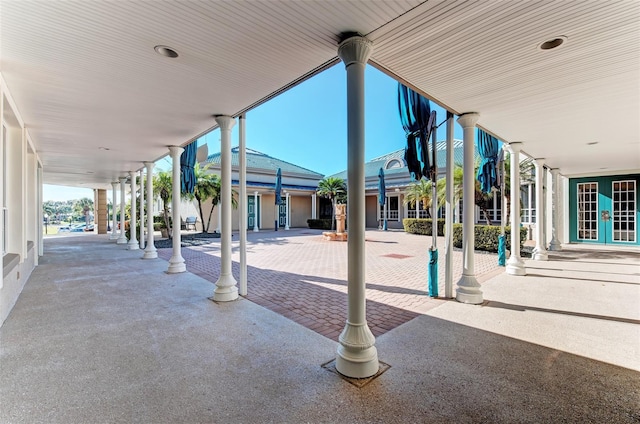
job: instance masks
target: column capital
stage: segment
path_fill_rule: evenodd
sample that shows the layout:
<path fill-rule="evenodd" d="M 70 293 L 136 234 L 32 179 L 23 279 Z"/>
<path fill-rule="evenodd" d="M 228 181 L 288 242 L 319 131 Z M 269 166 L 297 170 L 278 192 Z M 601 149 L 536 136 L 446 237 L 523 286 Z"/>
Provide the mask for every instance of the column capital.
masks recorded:
<path fill-rule="evenodd" d="M 129 174 L 131 178 L 135 178 L 137 171 L 129 171 Z"/>
<path fill-rule="evenodd" d="M 537 167 L 543 167 L 545 163 L 545 158 L 535 158 L 534 161 L 534 165 Z"/>
<path fill-rule="evenodd" d="M 219 126 L 221 131 L 226 130 L 231 130 L 235 124 L 235 119 L 229 116 L 225 115 L 216 115 L 214 117 Z"/>
<path fill-rule="evenodd" d="M 154 168 L 155 164 L 154 162 L 145 161 L 143 163 L 147 169 L 148 170 L 150 170 Z"/>
<path fill-rule="evenodd" d="M 511 153 L 518 153 L 521 151 L 523 143 L 521 142 L 512 142 L 507 145 L 507 150 Z"/>
<path fill-rule="evenodd" d="M 338 46 L 338 55 L 345 65 L 347 67 L 355 63 L 366 64 L 373 50 L 373 43 L 364 37 L 357 35 L 355 35 L 342 41 Z"/>
<path fill-rule="evenodd" d="M 254 191 L 254 195 L 258 195 L 260 193 L 258 191 Z"/>
<path fill-rule="evenodd" d="M 550 171 L 551 175 L 554 176 L 555 176 L 559 175 L 560 171 L 560 169 L 558 168 L 551 168 Z"/>
<path fill-rule="evenodd" d="M 110 183 L 112 184 L 110 185 L 112 185 L 114 189 L 119 185 L 119 181 L 114 181 Z"/>
<path fill-rule="evenodd" d="M 169 148 L 170 154 L 172 158 L 178 158 L 180 154 L 184 151 L 184 148 L 183 148 L 179 146 L 169 146 Z"/>
<path fill-rule="evenodd" d="M 475 127 L 476 124 L 480 117 L 480 114 L 475 112 L 468 112 L 470 113 L 465 113 L 459 116 L 457 120 L 458 123 L 464 128 Z"/>
<path fill-rule="evenodd" d="M 119 177 L 119 180 L 121 184 L 124 184 L 126 182 L 127 178 L 126 176 L 124 177 Z"/>

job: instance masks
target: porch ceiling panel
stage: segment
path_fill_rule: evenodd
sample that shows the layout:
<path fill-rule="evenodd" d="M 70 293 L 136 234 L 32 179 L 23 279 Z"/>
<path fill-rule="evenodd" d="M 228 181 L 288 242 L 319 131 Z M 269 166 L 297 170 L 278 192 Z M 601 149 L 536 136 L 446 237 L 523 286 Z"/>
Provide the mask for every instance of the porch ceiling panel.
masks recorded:
<path fill-rule="evenodd" d="M 550 166 L 560 168 L 565 175 L 580 174 L 606 168 L 606 172 L 640 169 L 640 3 L 633 1 L 609 2 L 590 1 L 568 2 L 547 0 L 541 1 L 431 2 L 405 15 L 392 24 L 400 28 L 390 33 L 386 27 L 370 34 L 376 45 L 372 59 L 380 68 L 399 77 L 457 113 L 480 112 L 479 125 L 508 142 L 522 141 L 524 152 L 534 157 L 546 157 Z M 567 37 L 565 44 L 557 49 L 545 51 L 536 48 L 539 44 L 559 36 Z"/>
<path fill-rule="evenodd" d="M 479 112 L 479 125 L 507 142 L 522 141 L 527 155 L 547 158 L 547 163 L 566 175 L 640 169 L 640 2 L 630 0 L 613 2 L 544 0 L 540 1 L 355 1 L 181 2 L 35 1 L 24 0 L 0 2 L 0 68 L 43 162 L 45 183 L 108 188 L 112 180 L 166 154 L 168 145 L 183 145 L 215 126 L 212 114 L 238 114 L 336 60 L 337 41 L 343 31 L 358 31 L 374 41 L 373 64 L 456 112 Z M 556 36 L 567 36 L 567 43 L 556 50 L 540 51 L 537 45 Z M 181 55 L 175 60 L 154 53 L 155 45 L 169 45 Z"/>
<path fill-rule="evenodd" d="M 305 2 L 283 1 L 253 2 L 209 2 L 77 1 L 59 2 L 22 0 L 2 3 L 1 18 L 2 43 L 0 68 L 43 160 L 45 182 L 52 184 L 102 186 L 126 172 L 142 168 L 142 161 L 154 160 L 167 154 L 167 146 L 184 144 L 215 126 L 212 114 L 236 114 L 336 58 L 339 33 L 347 31 L 371 32 L 420 3 L 415 0 L 388 2 L 351 1 L 347 2 Z M 179 58 L 171 59 L 155 54 L 155 45 L 168 45 L 179 53 Z"/>

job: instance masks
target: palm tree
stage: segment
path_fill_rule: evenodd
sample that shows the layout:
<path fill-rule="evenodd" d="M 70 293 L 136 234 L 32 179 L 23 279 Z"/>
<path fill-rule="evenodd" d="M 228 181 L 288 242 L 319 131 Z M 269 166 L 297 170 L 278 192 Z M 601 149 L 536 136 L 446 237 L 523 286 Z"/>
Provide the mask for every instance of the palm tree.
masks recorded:
<path fill-rule="evenodd" d="M 93 201 L 90 199 L 85 197 L 75 201 L 73 207 L 75 213 L 84 217 L 86 224 L 89 224 L 89 213 L 93 208 Z"/>
<path fill-rule="evenodd" d="M 200 163 L 196 163 L 194 169 L 196 179 L 196 183 L 193 194 L 187 193 L 185 197 L 191 200 L 195 199 L 198 204 L 200 218 L 203 225 L 203 232 L 209 232 L 210 221 L 213 210 L 220 200 L 221 184 L 220 178 L 216 174 L 208 173 L 207 171 L 210 166 L 210 164 L 200 167 Z M 210 211 L 209 218 L 206 222 L 206 228 L 205 225 L 204 215 L 202 207 L 202 203 L 209 199 L 212 199 L 212 206 Z"/>
<path fill-rule="evenodd" d="M 334 230 L 335 226 L 335 215 L 336 203 L 337 201 L 344 202 L 344 196 L 346 193 L 346 185 L 343 179 L 336 177 L 324 177 L 318 184 L 317 194 L 328 199 L 332 202 L 332 222 L 331 229 Z"/>
<path fill-rule="evenodd" d="M 172 176 L 171 172 L 167 171 L 162 171 L 153 177 L 153 190 L 154 196 L 159 196 L 163 203 L 163 217 L 166 228 L 168 229 L 170 228 L 169 221 L 169 203 L 172 198 Z"/>
<path fill-rule="evenodd" d="M 430 210 L 432 194 L 432 182 L 429 180 L 421 179 L 417 182 L 411 183 L 406 189 L 403 203 L 406 204 L 413 208 L 420 202 L 422 202 L 424 208 L 427 208 L 427 213 L 430 218 Z"/>

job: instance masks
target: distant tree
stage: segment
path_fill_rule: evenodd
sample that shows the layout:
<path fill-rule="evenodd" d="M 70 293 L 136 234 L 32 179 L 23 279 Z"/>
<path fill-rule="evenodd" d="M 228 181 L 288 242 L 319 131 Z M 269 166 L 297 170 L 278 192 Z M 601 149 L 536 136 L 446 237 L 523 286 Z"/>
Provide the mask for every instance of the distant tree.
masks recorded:
<path fill-rule="evenodd" d="M 208 173 L 207 171 L 210 165 L 208 164 L 201 168 L 199 163 L 196 163 L 194 169 L 196 179 L 196 183 L 193 193 L 186 193 L 185 197 L 191 200 L 195 199 L 197 202 L 201 221 L 203 224 L 203 232 L 209 232 L 210 222 L 213 210 L 220 200 L 221 184 L 220 179 L 216 174 Z M 210 199 L 212 202 L 212 206 L 209 215 L 209 219 L 205 222 L 202 203 Z"/>
<path fill-rule="evenodd" d="M 166 228 L 170 229 L 169 216 L 169 202 L 171 202 L 172 196 L 172 174 L 168 171 L 162 171 L 153 177 L 153 195 L 161 198 L 163 206 L 163 217 Z M 169 232 L 170 238 L 171 236 L 171 232 Z"/>
<path fill-rule="evenodd" d="M 347 190 L 345 182 L 343 179 L 335 177 L 326 177 L 320 181 L 318 185 L 317 194 L 328 199 L 332 202 L 332 230 L 334 230 L 335 220 L 335 212 L 337 202 L 346 203 L 346 194 Z"/>
<path fill-rule="evenodd" d="M 427 211 L 427 215 L 431 217 L 430 209 L 429 209 L 432 203 L 432 182 L 429 180 L 421 179 L 420 181 L 411 183 L 405 191 L 404 204 L 407 204 L 414 209 L 417 203 L 422 202 L 423 206 Z"/>

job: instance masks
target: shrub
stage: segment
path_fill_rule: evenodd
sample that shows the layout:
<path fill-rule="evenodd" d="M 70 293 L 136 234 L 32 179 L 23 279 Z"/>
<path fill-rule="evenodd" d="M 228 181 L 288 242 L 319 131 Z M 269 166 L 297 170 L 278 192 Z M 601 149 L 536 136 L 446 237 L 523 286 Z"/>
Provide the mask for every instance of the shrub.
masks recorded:
<path fill-rule="evenodd" d="M 480 250 L 492 252 L 498 252 L 498 237 L 502 229 L 498 226 L 475 225 L 475 250 Z M 454 224 L 453 229 L 453 247 L 462 248 L 462 224 Z M 527 227 L 520 227 L 520 247 L 522 250 L 527 234 Z M 510 251 L 511 234 L 510 236 L 511 228 L 509 227 L 505 227 L 506 249 Z"/>
<path fill-rule="evenodd" d="M 308 219 L 307 222 L 310 229 L 314 229 L 331 230 L 331 219 Z"/>
<path fill-rule="evenodd" d="M 417 218 L 403 218 L 403 224 L 405 232 L 414 234 L 427 235 L 432 235 L 432 219 Z M 438 232 L 438 236 L 444 236 L 445 219 L 437 219 Z"/>

